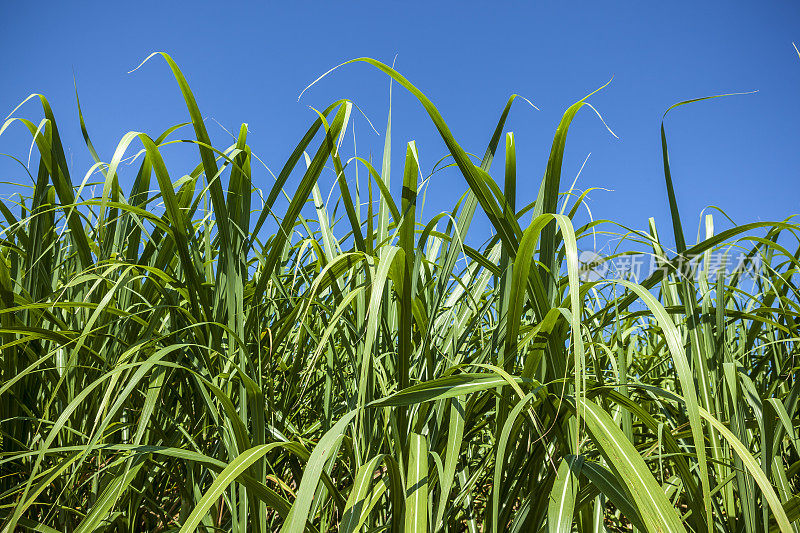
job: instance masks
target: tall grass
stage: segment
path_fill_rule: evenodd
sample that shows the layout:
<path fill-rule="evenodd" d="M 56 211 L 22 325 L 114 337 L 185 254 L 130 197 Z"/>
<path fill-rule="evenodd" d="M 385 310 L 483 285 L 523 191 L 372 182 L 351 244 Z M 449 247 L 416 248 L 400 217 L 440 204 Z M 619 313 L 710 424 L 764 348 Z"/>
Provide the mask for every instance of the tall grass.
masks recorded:
<path fill-rule="evenodd" d="M 176 79 L 192 120 L 154 138 L 136 131 L 123 136 L 110 162 L 100 161 L 81 117 L 84 139 L 96 163 L 83 178 L 70 175 L 53 113 L 42 95 L 43 121 L 8 118 L 0 129 L 27 127 L 38 150 L 32 195 L 0 203 L 0 377 L 0 495 L 3 531 L 426 531 L 557 531 L 798 532 L 798 418 L 798 226 L 789 220 L 742 225 L 716 233 L 709 215 L 702 240 L 690 246 L 679 221 L 663 128 L 664 166 L 676 251 L 662 245 L 652 219 L 648 232 L 628 232 L 629 250 L 654 255 L 662 267 L 644 280 L 586 278 L 577 251 L 601 222 L 572 225 L 583 198 L 571 189 L 560 203 L 562 161 L 570 123 L 587 99 L 568 108 L 558 126 L 537 201 L 524 206 L 517 200 L 516 145 L 504 126 L 515 99 L 510 98 L 479 162 L 460 146 L 432 102 L 396 71 L 372 59 L 362 59 L 416 97 L 440 134 L 468 190 L 449 213 L 421 219 L 419 155 L 412 141 L 402 154 L 391 153 L 391 117 L 386 128 L 383 160 L 343 159 L 340 149 L 354 106 L 342 100 L 321 111 L 270 186 L 259 197 L 246 124 L 231 147 L 213 148 L 190 87 L 172 58 L 162 53 Z M 693 276 L 684 261 L 738 248 L 763 259 L 756 279 L 704 269 Z M 160 151 L 173 142 L 192 142 L 201 157 L 190 174 L 170 175 Z M 475 249 L 463 241 L 479 208 L 490 220 L 493 237 Z M 131 188 L 123 191 L 117 174 L 122 161 L 137 152 L 138 172 Z M 333 169 L 340 203 L 326 202 L 317 179 Z M 94 172 L 102 173 L 102 195 L 90 193 Z M 390 176 L 403 184 L 400 197 L 392 197 Z M 177 138 L 190 124 L 194 140 Z"/>

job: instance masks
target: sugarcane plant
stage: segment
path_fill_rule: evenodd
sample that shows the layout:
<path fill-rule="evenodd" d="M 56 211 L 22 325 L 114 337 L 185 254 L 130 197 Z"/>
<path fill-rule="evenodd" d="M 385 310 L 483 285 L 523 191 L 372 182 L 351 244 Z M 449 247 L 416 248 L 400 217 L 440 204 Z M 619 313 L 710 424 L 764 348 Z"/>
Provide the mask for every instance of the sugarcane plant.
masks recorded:
<path fill-rule="evenodd" d="M 375 59 L 358 58 L 417 99 L 448 149 L 435 168 L 424 170 L 414 141 L 393 155 L 390 105 L 382 157 L 345 157 L 343 146 L 355 112 L 352 101 L 340 100 L 323 109 L 270 182 L 243 125 L 229 147 L 214 147 L 186 78 L 168 54 L 153 54 L 168 63 L 191 119 L 154 136 L 139 132 L 126 133 L 107 162 L 95 150 L 78 103 L 81 132 L 94 163 L 82 176 L 72 177 L 51 106 L 43 95 L 31 95 L 0 126 L 28 130 L 37 156 L 19 168 L 34 184 L 0 201 L 0 515 L 4 532 L 176 531 L 287 532 L 359 531 L 586 532 L 620 531 L 798 533 L 798 343 L 800 228 L 792 219 L 736 225 L 717 232 L 709 214 L 696 245 L 686 243 L 670 171 L 664 122 L 660 135 L 674 246 L 661 241 L 652 218 L 646 230 L 632 230 L 602 219 L 580 223 L 579 211 L 589 191 L 562 190 L 562 164 L 570 124 L 592 94 L 569 107 L 558 124 L 538 195 L 531 203 L 517 195 L 517 147 L 505 124 L 517 96 L 508 99 L 481 160 L 464 150 L 432 102 L 400 73 Z M 623 239 L 618 256 L 651 257 L 659 267 L 643 278 L 586 275 L 579 251 L 610 227 Z M 425 184 L 443 169 L 457 173 L 466 190 L 449 211 L 422 218 Z M 180 178 L 167 167 L 161 152 L 187 142 L 200 157 Z M 755 271 L 712 269 L 711 257 L 737 252 L 759 263 Z M 477 247 L 466 237 L 478 208 L 487 216 L 492 234 Z M 37 123 L 21 115 L 38 101 L 44 114 Z M 320 176 L 333 176 L 333 200 L 320 188 Z M 128 168 L 139 169 L 131 181 L 119 177 Z"/>

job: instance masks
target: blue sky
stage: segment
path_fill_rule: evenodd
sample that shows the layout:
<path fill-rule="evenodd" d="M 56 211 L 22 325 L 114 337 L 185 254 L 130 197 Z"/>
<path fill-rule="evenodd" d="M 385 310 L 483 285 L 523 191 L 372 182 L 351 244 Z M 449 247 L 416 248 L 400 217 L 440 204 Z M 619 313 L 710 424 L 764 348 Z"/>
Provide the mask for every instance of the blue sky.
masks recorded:
<path fill-rule="evenodd" d="M 636 228 L 646 228 L 648 216 L 656 217 L 663 238 L 671 235 L 660 151 L 659 129 L 662 113 L 676 101 L 718 93 L 758 90 L 757 94 L 719 99 L 676 109 L 667 119 L 673 177 L 688 240 L 693 242 L 702 210 L 713 204 L 723 209 L 739 224 L 756 220 L 778 220 L 800 211 L 798 129 L 800 118 L 800 61 L 791 44 L 800 40 L 800 3 L 785 1 L 745 2 L 365 2 L 355 1 L 256 3 L 143 1 L 132 3 L 83 2 L 78 5 L 9 2 L 0 7 L 0 42 L 4 51 L 0 69 L 0 111 L 4 117 L 31 92 L 45 93 L 54 108 L 76 182 L 92 164 L 80 133 L 72 80 L 74 70 L 89 131 L 102 159 L 110 160 L 118 140 L 131 129 L 156 134 L 188 117 L 175 82 L 163 60 L 153 61 L 128 74 L 150 51 L 170 52 L 190 82 L 216 144 L 228 146 L 227 134 L 210 117 L 232 132 L 247 121 L 253 151 L 277 171 L 316 115 L 307 106 L 322 108 L 337 98 L 351 98 L 382 132 L 387 116 L 388 78 L 363 63 L 342 68 L 297 99 L 301 90 L 323 72 L 345 60 L 365 55 L 390 63 L 397 53 L 396 68 L 433 99 L 464 149 L 481 155 L 509 94 L 520 93 L 541 108 L 517 105 L 506 128 L 516 134 L 520 204 L 534 200 L 560 116 L 569 105 L 615 76 L 611 85 L 590 99 L 620 139 L 613 138 L 590 110 L 581 111 L 569 133 L 561 187 L 566 188 L 591 152 L 577 187 L 604 187 L 613 191 L 594 191 L 589 204 L 595 218 L 610 218 Z M 394 91 L 394 176 L 399 176 L 406 141 L 416 139 L 425 171 L 447 152 L 428 118 L 408 93 Z M 456 172 L 438 174 L 430 184 L 426 217 L 452 206 L 467 185 Z M 30 135 L 19 124 L 0 136 L 0 151 L 26 159 Z M 355 121 L 359 155 L 379 154 L 382 141 L 361 117 Z M 187 144 L 168 153 L 173 180 L 187 172 L 196 158 Z M 1 181 L 29 182 L 23 170 L 6 160 L 0 163 Z M 39 121 L 42 111 L 30 102 L 15 114 Z M 264 170 L 253 175 L 257 185 L 269 187 L 271 179 Z M 487 230 L 482 219 L 472 231 L 479 241 Z M 122 169 L 123 181 L 132 180 L 135 168 Z M 494 166 L 496 179 L 502 183 L 502 161 Z M 3 197 L 19 189 L 0 185 Z"/>

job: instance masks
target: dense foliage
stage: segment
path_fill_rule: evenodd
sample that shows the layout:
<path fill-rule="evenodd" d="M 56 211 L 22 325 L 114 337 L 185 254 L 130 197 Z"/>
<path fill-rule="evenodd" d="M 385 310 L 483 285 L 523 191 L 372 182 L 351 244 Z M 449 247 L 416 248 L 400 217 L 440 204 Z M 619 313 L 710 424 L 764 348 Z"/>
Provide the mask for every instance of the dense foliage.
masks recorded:
<path fill-rule="evenodd" d="M 320 113 L 263 196 L 250 178 L 257 163 L 243 125 L 233 146 L 214 149 L 189 86 L 173 60 L 163 54 L 177 80 L 192 120 L 154 138 L 135 132 L 123 137 L 110 163 L 100 161 L 81 118 L 84 139 L 96 163 L 80 182 L 71 178 L 52 111 L 42 96 L 43 121 L 8 118 L 1 128 L 26 126 L 35 144 L 32 193 L 0 202 L 0 514 L 6 531 L 363 531 L 613 531 L 798 532 L 798 395 L 798 228 L 790 221 L 753 223 L 716 233 L 709 215 L 701 242 L 687 246 L 674 197 L 663 127 L 664 164 L 676 249 L 662 247 L 652 220 L 648 231 L 628 233 L 626 251 L 657 258 L 659 268 L 644 279 L 602 278 L 579 262 L 579 250 L 601 222 L 572 226 L 583 196 L 572 189 L 560 197 L 562 159 L 570 123 L 585 101 L 570 106 L 558 127 L 537 201 L 516 205 L 516 144 L 504 126 L 514 98 L 509 100 L 482 160 L 477 161 L 458 144 L 431 101 L 392 68 L 365 58 L 420 101 L 449 149 L 445 164 L 461 173 L 468 187 L 451 212 L 420 221 L 417 200 L 422 173 L 415 143 L 392 162 L 390 113 L 382 161 L 341 157 L 340 147 L 354 104 L 339 100 Z M 193 142 L 201 160 L 188 175 L 170 175 L 160 152 L 172 142 Z M 711 269 L 711 255 L 740 250 L 760 263 L 754 276 Z M 491 222 L 493 236 L 475 249 L 463 241 L 479 207 Z M 121 161 L 139 151 L 134 185 L 124 191 L 117 176 Z M 321 173 L 335 173 L 338 201 L 327 201 L 317 183 Z M 392 198 L 390 175 L 403 182 L 400 197 Z M 103 177 L 99 196 L 89 186 L 97 172 Z M 489 174 L 498 149 L 505 165 Z M 192 126 L 194 140 L 172 140 Z"/>

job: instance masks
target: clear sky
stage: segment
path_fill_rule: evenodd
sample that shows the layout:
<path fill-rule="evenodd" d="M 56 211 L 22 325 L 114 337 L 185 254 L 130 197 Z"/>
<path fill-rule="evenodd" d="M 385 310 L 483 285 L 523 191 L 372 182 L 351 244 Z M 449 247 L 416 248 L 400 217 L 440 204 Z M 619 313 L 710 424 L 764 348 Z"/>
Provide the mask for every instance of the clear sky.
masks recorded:
<path fill-rule="evenodd" d="M 0 111 L 4 117 L 31 92 L 45 93 L 54 108 L 76 182 L 92 164 L 80 133 L 73 87 L 74 71 L 90 135 L 103 160 L 110 160 L 118 140 L 130 129 L 156 134 L 189 118 L 173 78 L 162 59 L 127 73 L 152 51 L 167 51 L 178 62 L 195 93 L 215 144 L 228 146 L 227 133 L 210 118 L 234 132 L 243 121 L 251 127 L 250 146 L 276 172 L 315 116 L 308 106 L 323 108 L 336 98 L 352 98 L 382 133 L 387 118 L 388 78 L 364 64 L 346 66 L 310 89 L 298 103 L 299 92 L 319 75 L 344 60 L 367 55 L 390 64 L 397 53 L 396 68 L 433 99 L 464 149 L 481 155 L 508 96 L 518 92 L 540 107 L 516 106 L 506 129 L 516 132 L 520 205 L 533 200 L 545 167 L 555 127 L 567 106 L 615 76 L 611 85 L 590 99 L 620 139 L 613 138 L 589 109 L 580 112 L 569 133 L 561 187 L 566 189 L 591 151 L 577 187 L 607 187 L 590 195 L 594 218 L 608 218 L 643 229 L 649 216 L 656 217 L 663 238 L 671 234 L 661 159 L 659 129 L 662 113 L 676 101 L 718 93 L 758 90 L 757 94 L 719 99 L 677 109 L 666 119 L 674 181 L 688 240 L 693 242 L 703 208 L 716 204 L 738 223 L 782 219 L 800 210 L 799 180 L 800 61 L 791 44 L 800 41 L 800 3 L 787 1 L 669 2 L 364 2 L 360 1 L 294 2 L 141 2 L 4 2 L 0 8 Z M 425 171 L 447 152 L 422 108 L 404 92 L 394 91 L 395 177 L 401 172 L 405 141 L 416 139 Z M 450 208 L 467 186 L 457 173 L 438 174 L 430 185 L 427 214 Z M 27 159 L 30 136 L 19 124 L 0 137 L 0 151 Z M 379 154 L 382 141 L 361 117 L 355 121 L 359 155 Z M 172 149 L 169 160 L 174 180 L 189 170 L 189 145 Z M 23 170 L 7 161 L 0 162 L 1 181 L 30 182 Z M 30 102 L 15 114 L 39 121 L 42 110 Z M 256 184 L 268 188 L 272 179 L 263 169 L 255 173 Z M 135 168 L 122 169 L 123 182 L 132 180 Z M 495 177 L 502 183 L 502 161 L 495 164 Z M 3 197 L 18 189 L 2 184 Z"/>

